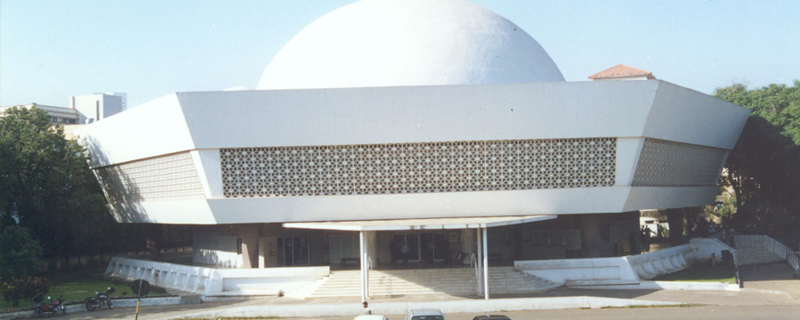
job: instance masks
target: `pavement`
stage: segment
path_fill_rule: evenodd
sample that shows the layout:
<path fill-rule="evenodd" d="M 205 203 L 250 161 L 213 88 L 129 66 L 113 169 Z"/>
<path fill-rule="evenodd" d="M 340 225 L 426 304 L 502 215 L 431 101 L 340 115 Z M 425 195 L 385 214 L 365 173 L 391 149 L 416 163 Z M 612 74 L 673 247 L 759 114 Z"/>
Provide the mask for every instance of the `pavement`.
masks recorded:
<path fill-rule="evenodd" d="M 730 310 L 734 307 L 756 310 L 760 306 L 774 306 L 791 313 L 800 308 L 800 280 L 792 278 L 793 270 L 785 263 L 770 264 L 739 267 L 744 284 L 742 291 L 660 290 L 596 290 L 559 288 L 545 293 L 521 295 L 495 295 L 488 301 L 478 297 L 460 297 L 445 295 L 406 296 L 374 298 L 370 302 L 370 307 L 377 314 L 404 314 L 408 308 L 438 308 L 446 313 L 521 312 L 528 310 L 573 310 L 561 312 L 581 314 L 575 310 L 587 309 L 628 308 L 639 306 L 702 306 L 699 308 L 722 308 Z M 363 313 L 359 298 L 348 297 L 301 300 L 283 297 L 250 297 L 252 298 L 178 305 L 150 306 L 140 308 L 139 319 L 186 319 L 230 317 L 246 317 L 309 318 L 338 317 L 344 319 Z M 62 319 L 135 319 L 135 308 L 116 308 L 112 310 L 105 309 L 93 312 L 76 312 L 58 317 Z"/>

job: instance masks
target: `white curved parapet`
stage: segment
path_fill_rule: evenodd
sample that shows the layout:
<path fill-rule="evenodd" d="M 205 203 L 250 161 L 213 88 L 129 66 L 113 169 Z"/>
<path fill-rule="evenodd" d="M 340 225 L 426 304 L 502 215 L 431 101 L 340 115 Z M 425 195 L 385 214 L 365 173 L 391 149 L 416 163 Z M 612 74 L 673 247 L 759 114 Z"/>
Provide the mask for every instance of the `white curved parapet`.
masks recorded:
<path fill-rule="evenodd" d="M 701 290 L 705 288 L 713 289 L 718 287 L 727 290 L 731 289 L 727 284 L 719 286 L 711 285 L 693 284 L 689 286 L 673 285 L 666 283 L 645 283 L 644 280 L 679 271 L 688 268 L 692 261 L 705 260 L 712 258 L 720 259 L 722 250 L 729 250 L 735 255 L 735 250 L 715 239 L 692 239 L 689 244 L 637 255 L 619 257 L 584 259 L 538 260 L 515 261 L 515 270 L 531 274 L 559 284 L 565 284 L 571 287 L 592 288 L 612 288 L 669 289 L 673 288 L 682 289 L 691 288 Z"/>
<path fill-rule="evenodd" d="M 682 245 L 679 246 L 652 252 L 631 256 L 625 258 L 629 263 L 640 279 L 651 279 L 663 275 L 676 272 L 688 268 L 689 264 L 685 255 L 694 251 L 691 245 Z"/>
<path fill-rule="evenodd" d="M 330 266 L 308 267 L 280 268 L 250 269 L 218 269 L 202 267 L 180 265 L 176 264 L 114 257 L 110 262 L 105 272 L 106 276 L 114 277 L 128 280 L 141 279 L 148 281 L 151 285 L 207 295 L 278 295 L 283 292 L 293 291 L 316 281 L 330 274 Z"/>

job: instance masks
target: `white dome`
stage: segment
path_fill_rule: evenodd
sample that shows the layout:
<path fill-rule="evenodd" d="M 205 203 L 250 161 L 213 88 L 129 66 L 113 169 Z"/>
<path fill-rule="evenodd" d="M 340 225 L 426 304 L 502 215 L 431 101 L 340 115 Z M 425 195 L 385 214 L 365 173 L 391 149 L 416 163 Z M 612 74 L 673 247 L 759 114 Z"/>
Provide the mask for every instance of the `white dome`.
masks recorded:
<path fill-rule="evenodd" d="M 224 91 L 244 91 L 253 90 L 252 88 L 245 86 L 233 86 L 235 87 L 231 87 L 224 89 L 222 90 Z"/>
<path fill-rule="evenodd" d="M 508 20 L 482 7 L 460 0 L 364 0 L 338 9 L 318 19 L 306 27 L 279 52 L 265 70 L 256 89 L 289 89 L 429 85 L 565 81 L 561 72 L 546 52 L 532 37 Z"/>

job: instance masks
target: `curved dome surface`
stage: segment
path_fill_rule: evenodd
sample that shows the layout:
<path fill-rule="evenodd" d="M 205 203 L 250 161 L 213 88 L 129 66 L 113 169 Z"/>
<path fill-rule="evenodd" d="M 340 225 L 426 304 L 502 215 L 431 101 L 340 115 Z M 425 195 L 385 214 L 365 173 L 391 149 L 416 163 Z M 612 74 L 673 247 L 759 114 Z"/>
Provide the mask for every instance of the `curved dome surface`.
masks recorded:
<path fill-rule="evenodd" d="M 342 7 L 314 21 L 293 38 L 275 57 L 265 70 L 256 89 L 290 89 L 430 85 L 539 82 L 564 81 L 561 72 L 538 42 L 510 21 L 482 7 L 460 0 L 365 0 Z"/>

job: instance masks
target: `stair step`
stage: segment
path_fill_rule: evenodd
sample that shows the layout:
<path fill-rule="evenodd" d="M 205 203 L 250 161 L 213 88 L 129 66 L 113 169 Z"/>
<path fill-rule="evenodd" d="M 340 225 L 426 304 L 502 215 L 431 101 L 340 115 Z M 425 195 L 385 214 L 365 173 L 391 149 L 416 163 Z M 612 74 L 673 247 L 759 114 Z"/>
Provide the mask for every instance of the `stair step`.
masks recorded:
<path fill-rule="evenodd" d="M 778 262 L 784 260 L 777 255 L 761 247 L 737 247 L 736 260 L 737 265 L 747 265 L 762 264 Z"/>
<path fill-rule="evenodd" d="M 471 295 L 476 293 L 475 269 L 463 268 L 456 269 L 423 269 L 401 270 L 370 270 L 370 296 L 409 295 L 436 294 L 465 295 Z M 490 292 L 501 293 L 510 293 L 533 292 L 548 290 L 558 286 L 552 282 L 527 274 L 515 271 L 512 267 L 496 267 L 489 269 Z M 307 297 L 356 296 L 361 296 L 361 275 L 359 270 L 333 271 L 328 278 L 314 291 L 306 294 Z"/>

